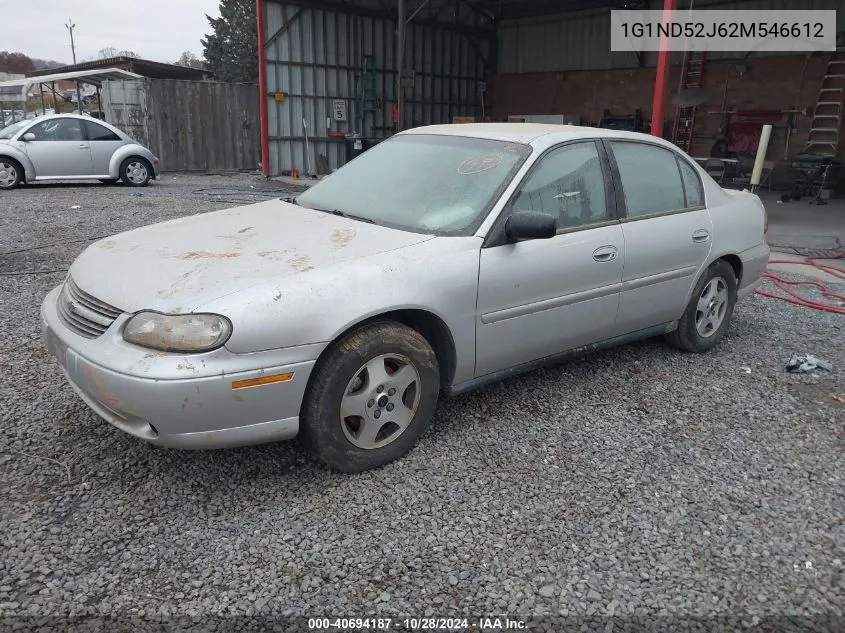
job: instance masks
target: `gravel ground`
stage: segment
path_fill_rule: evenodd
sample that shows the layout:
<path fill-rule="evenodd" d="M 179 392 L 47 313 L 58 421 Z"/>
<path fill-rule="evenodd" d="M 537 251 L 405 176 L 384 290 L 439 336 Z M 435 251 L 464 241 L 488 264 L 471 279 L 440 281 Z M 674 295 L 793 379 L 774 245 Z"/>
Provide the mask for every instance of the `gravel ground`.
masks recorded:
<path fill-rule="evenodd" d="M 91 238 L 148 223 L 280 194 L 255 176 L 170 176 L 140 192 L 118 186 L 39 186 L 3 193 L 0 238 L 0 500 L 0 625 L 24 624 L 24 616 L 140 616 L 165 620 L 182 616 L 463 616 L 558 617 L 545 621 L 548 630 L 562 630 L 585 619 L 603 630 L 607 620 L 677 631 L 684 619 L 771 631 L 828 623 L 818 630 L 845 631 L 845 340 L 842 317 L 755 296 L 739 305 L 727 339 L 711 354 L 688 355 L 649 340 L 515 378 L 444 403 L 418 447 L 404 460 L 355 477 L 334 474 L 306 459 L 296 442 L 216 452 L 182 452 L 159 449 L 131 438 L 98 419 L 74 394 L 37 339 L 39 302 L 63 272 L 29 274 L 66 268 Z M 787 375 L 783 366 L 793 353 L 813 353 L 835 363 L 833 373 Z M 61 245 L 16 253 L 12 251 L 56 242 Z M 216 620 L 244 629 L 249 620 Z"/>

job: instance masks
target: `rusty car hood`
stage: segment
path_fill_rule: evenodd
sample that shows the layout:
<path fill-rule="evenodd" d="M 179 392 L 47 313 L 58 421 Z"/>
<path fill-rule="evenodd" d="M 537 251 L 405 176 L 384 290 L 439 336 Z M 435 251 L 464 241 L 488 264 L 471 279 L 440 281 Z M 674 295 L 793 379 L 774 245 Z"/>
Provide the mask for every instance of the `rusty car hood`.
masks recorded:
<path fill-rule="evenodd" d="M 97 299 L 128 312 L 148 309 L 174 313 L 190 311 L 209 301 L 259 284 L 316 269 L 334 269 L 345 261 L 373 256 L 429 240 L 431 236 L 392 229 L 301 207 L 279 200 L 270 201 L 171 220 L 118 234 L 91 244 L 74 262 L 69 272 L 79 288 Z"/>

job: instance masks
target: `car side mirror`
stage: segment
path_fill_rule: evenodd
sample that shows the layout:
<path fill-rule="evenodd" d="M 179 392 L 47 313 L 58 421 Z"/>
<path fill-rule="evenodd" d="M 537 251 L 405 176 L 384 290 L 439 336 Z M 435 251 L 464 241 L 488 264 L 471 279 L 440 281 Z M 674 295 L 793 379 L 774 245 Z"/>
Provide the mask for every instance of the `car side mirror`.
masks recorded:
<path fill-rule="evenodd" d="M 512 241 L 517 241 L 539 239 L 548 239 L 554 237 L 557 232 L 557 221 L 556 217 L 550 214 L 541 212 L 518 212 L 511 215 L 506 222 L 505 227 L 505 232 L 508 238 Z"/>
<path fill-rule="evenodd" d="M 22 136 L 22 140 L 26 142 L 34 141 L 36 140 L 36 136 L 33 132 L 28 132 Z"/>

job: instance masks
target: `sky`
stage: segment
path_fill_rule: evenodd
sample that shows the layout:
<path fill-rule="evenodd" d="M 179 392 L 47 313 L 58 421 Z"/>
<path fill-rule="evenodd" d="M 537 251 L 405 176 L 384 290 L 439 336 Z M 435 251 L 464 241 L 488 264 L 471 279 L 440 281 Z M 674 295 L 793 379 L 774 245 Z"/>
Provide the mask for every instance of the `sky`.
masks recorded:
<path fill-rule="evenodd" d="M 109 47 L 133 51 L 143 58 L 163 62 L 175 62 L 183 51 L 190 51 L 202 59 L 201 38 L 211 30 L 205 14 L 217 17 L 219 0 L 145 0 L 138 2 L 107 0 L 0 0 L 0 14 L 4 15 L 0 50 L 23 53 L 31 57 L 68 63 L 72 62 L 69 32 L 65 25 L 70 19 L 75 24 L 74 35 L 77 60 L 96 57 L 101 49 Z"/>

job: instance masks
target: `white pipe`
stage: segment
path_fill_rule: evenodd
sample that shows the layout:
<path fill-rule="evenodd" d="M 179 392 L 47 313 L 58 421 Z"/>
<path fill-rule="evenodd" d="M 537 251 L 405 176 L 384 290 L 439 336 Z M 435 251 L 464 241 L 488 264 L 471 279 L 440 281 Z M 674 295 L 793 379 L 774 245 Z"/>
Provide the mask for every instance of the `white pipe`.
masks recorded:
<path fill-rule="evenodd" d="M 752 188 L 755 188 L 759 185 L 765 160 L 770 137 L 773 125 L 768 124 L 763 126 L 760 140 L 750 181 Z"/>

